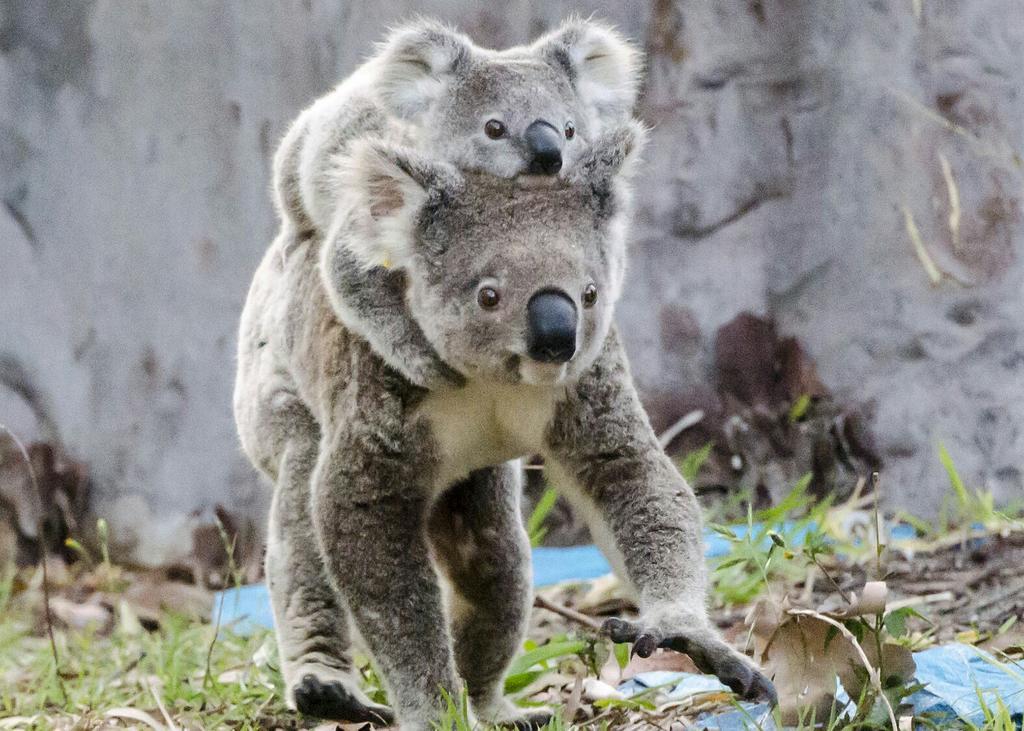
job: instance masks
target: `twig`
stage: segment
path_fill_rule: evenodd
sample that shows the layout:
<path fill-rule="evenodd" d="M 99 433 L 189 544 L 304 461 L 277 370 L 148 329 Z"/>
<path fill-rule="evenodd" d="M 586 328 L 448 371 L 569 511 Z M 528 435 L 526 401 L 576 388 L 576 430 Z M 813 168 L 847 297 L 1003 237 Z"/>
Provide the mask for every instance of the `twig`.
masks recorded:
<path fill-rule="evenodd" d="M 951 601 L 955 599 L 955 594 L 951 591 L 944 591 L 936 593 L 909 597 L 904 599 L 892 601 L 887 603 L 886 610 L 888 612 L 907 607 Z"/>
<path fill-rule="evenodd" d="M 1019 580 L 1000 590 L 993 593 L 986 598 L 975 605 L 975 610 L 978 611 L 985 609 L 993 605 L 1001 603 L 1006 600 L 1020 595 L 1024 590 L 1024 580 Z"/>
<path fill-rule="evenodd" d="M 946 183 L 950 209 L 948 223 L 951 235 L 953 252 L 961 255 L 960 236 L 961 209 L 959 191 L 955 181 L 950 163 L 944 154 L 939 151 L 938 155 L 942 172 Z"/>
<path fill-rule="evenodd" d="M 842 588 L 835 579 L 820 562 L 816 556 L 810 556 L 811 559 L 814 565 L 832 585 L 839 595 L 846 603 L 851 605 L 854 603 L 854 599 L 846 594 Z"/>
<path fill-rule="evenodd" d="M 804 579 L 804 586 L 798 604 L 805 605 L 811 604 L 818 574 L 821 571 L 813 565 L 809 567 Z"/>
<path fill-rule="evenodd" d="M 163 717 L 167 724 L 169 731 L 178 731 L 178 729 L 168 712 L 164 704 L 162 699 L 151 681 L 146 679 L 146 683 Z"/>
<path fill-rule="evenodd" d="M 704 410 L 695 410 L 687 413 L 659 435 L 658 440 L 661 447 L 665 448 L 680 434 L 684 431 L 694 426 L 702 421 L 705 415 Z"/>
<path fill-rule="evenodd" d="M 44 516 L 45 502 L 28 452 L 22 441 L 4 424 L 0 424 L 0 429 L 10 437 L 17 447 L 25 464 L 28 474 L 40 506 L 40 511 L 37 522 L 39 553 L 42 570 L 42 590 L 43 594 L 45 623 L 54 662 L 55 675 L 64 705 L 68 705 L 68 698 L 61 674 L 59 657 L 55 639 L 50 601 L 45 534 Z"/>
<path fill-rule="evenodd" d="M 880 473 L 874 470 L 871 475 L 872 491 L 874 497 L 873 512 L 873 526 L 875 531 L 876 575 L 876 580 L 883 580 L 884 576 L 882 572 L 881 558 L 884 547 L 882 540 L 882 533 L 880 512 L 879 508 L 880 486 Z"/>
<path fill-rule="evenodd" d="M 905 227 L 916 256 L 924 269 L 931 284 L 935 286 L 942 282 L 943 272 L 939 269 L 924 243 L 911 211 L 906 204 L 902 204 L 901 209 L 904 215 Z"/>
<path fill-rule="evenodd" d="M 892 731 L 900 731 L 892 705 L 882 689 L 880 676 L 878 670 L 872 665 L 863 649 L 851 631 L 842 623 L 816 611 L 803 609 L 790 609 L 786 612 L 792 616 L 808 616 L 824 622 L 836 628 L 853 646 L 866 670 L 872 685 L 884 704 L 890 720 Z"/>
<path fill-rule="evenodd" d="M 569 698 L 562 710 L 561 715 L 566 726 L 570 725 L 575 719 L 575 717 L 581 706 L 583 686 L 583 676 L 577 675 L 574 681 L 574 685 Z"/>
<path fill-rule="evenodd" d="M 534 606 L 540 608 L 545 609 L 586 627 L 595 631 L 600 631 L 602 624 L 591 617 L 569 607 L 552 602 L 537 594 L 534 599 Z"/>

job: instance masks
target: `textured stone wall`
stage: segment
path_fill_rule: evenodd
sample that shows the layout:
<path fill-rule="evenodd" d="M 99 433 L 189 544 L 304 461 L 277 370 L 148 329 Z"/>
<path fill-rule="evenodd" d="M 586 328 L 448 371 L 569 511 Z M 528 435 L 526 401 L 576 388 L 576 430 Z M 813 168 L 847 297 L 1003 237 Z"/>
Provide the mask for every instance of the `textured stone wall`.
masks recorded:
<path fill-rule="evenodd" d="M 630 329 L 636 370 L 655 402 L 672 402 L 679 413 L 678 393 L 712 413 L 716 402 L 706 384 L 716 330 L 743 309 L 772 316 L 784 334 L 796 336 L 817 364 L 819 376 L 837 399 L 860 407 L 869 417 L 889 499 L 926 515 L 936 510 L 948 484 L 937 456 L 937 443 L 945 443 L 969 485 L 992 490 L 1002 500 L 1024 499 L 1024 361 L 1020 202 L 1024 187 L 1024 13 L 1019 1 L 975 0 L 701 3 L 656 1 L 649 27 L 650 83 L 642 114 L 656 127 L 647 194 L 650 230 L 634 255 L 633 288 L 621 316 L 638 325 Z"/>
<path fill-rule="evenodd" d="M 291 117 L 355 66 L 389 24 L 416 11 L 452 21 L 482 43 L 498 46 L 527 41 L 573 10 L 608 18 L 648 50 L 650 75 L 640 112 L 654 127 L 628 293 L 621 312 L 635 368 L 656 422 L 665 425 L 697 406 L 709 424 L 725 412 L 713 369 L 716 331 L 744 310 L 774 318 L 781 334 L 796 336 L 834 397 L 868 413 L 892 498 L 926 513 L 946 487 L 934 446 L 944 440 L 970 484 L 994 489 L 1003 498 L 1022 497 L 1024 364 L 1020 205 L 1024 140 L 1024 15 L 1017 0 L 846 0 L 839 2 L 773 0 L 485 3 L 297 1 L 0 0 L 0 420 L 31 437 L 55 441 L 90 470 L 93 508 L 143 563 L 182 558 L 219 503 L 239 518 L 260 518 L 267 496 L 237 448 L 230 409 L 235 325 L 249 278 L 275 227 L 267 188 L 271 153 Z"/>

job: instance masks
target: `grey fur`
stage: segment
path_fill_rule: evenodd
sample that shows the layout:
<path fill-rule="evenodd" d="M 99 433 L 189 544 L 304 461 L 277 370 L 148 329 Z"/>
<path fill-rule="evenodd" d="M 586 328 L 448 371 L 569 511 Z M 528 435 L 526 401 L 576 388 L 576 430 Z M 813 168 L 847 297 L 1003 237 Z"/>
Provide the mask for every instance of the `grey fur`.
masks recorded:
<path fill-rule="evenodd" d="M 366 644 L 383 677 L 402 729 L 427 729 L 438 714 L 440 691 L 467 691 L 478 719 L 531 725 L 544 718 L 520 716 L 501 696 L 501 678 L 522 637 L 530 600 L 529 554 L 518 512 L 518 457 L 541 452 L 558 485 L 584 512 L 598 541 L 640 602 L 638 623 L 611 623 L 608 632 L 649 654 L 657 645 L 678 649 L 746 695 L 773 695 L 770 683 L 722 641 L 706 618 L 699 509 L 692 492 L 662 451 L 639 403 L 611 318 L 622 283 L 626 225 L 630 211 L 628 176 L 645 131 L 633 123 L 607 132 L 586 148 L 562 186 L 531 191 L 492 176 L 468 173 L 381 140 L 352 144 L 337 179 L 358 205 L 343 210 L 338 223 L 350 236 L 278 237 L 256 274 L 242 319 L 235 407 L 243 447 L 254 463 L 277 482 L 268 561 L 286 684 L 300 710 L 301 673 L 325 673 L 320 686 L 342 687 L 342 703 L 319 708 L 321 715 L 372 714 L 350 674 L 344 616 Z M 336 311 L 337 256 L 388 256 L 405 279 L 408 313 L 437 354 L 465 377 L 465 385 L 425 391 L 403 377 L 390 357 L 341 324 Z M 525 354 L 526 304 L 534 292 L 555 287 L 574 300 L 579 316 L 576 355 L 566 364 L 536 363 Z M 492 286 L 502 294 L 499 307 L 485 311 L 476 302 L 480 286 Z M 591 282 L 600 294 L 592 307 L 584 307 L 580 295 Z M 323 591 L 322 575 L 337 594 Z"/>
<path fill-rule="evenodd" d="M 394 30 L 378 52 L 341 84 L 298 117 L 276 153 L 274 173 L 275 195 L 283 232 L 298 238 L 315 233 L 337 237 L 351 236 L 351 230 L 337 226 L 339 213 L 352 205 L 344 188 L 338 185 L 335 167 L 353 142 L 370 137 L 411 146 L 464 171 L 481 172 L 512 179 L 525 173 L 528 160 L 524 137 L 527 125 L 544 118 L 560 130 L 569 120 L 575 124 L 575 138 L 563 140 L 563 178 L 569 176 L 580 151 L 603 130 L 627 120 L 635 102 L 640 73 L 639 54 L 611 29 L 592 21 L 572 20 L 530 45 L 498 51 L 481 48 L 465 36 L 436 22 L 421 20 Z M 415 384 L 428 387 L 461 383 L 461 377 L 439 358 L 405 308 L 403 278 L 387 270 L 380 260 L 358 259 L 341 246 L 333 260 L 333 300 L 342 323 L 365 338 Z M 499 118 L 509 130 L 505 139 L 491 140 L 483 133 L 486 120 Z M 542 185 L 535 175 L 520 179 Z"/>

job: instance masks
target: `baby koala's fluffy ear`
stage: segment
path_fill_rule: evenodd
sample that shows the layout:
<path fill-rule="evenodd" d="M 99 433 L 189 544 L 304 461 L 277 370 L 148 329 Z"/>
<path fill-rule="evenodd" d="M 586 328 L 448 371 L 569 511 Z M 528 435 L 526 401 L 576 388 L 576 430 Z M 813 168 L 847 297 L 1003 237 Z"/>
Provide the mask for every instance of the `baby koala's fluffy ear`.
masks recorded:
<path fill-rule="evenodd" d="M 596 186 L 602 186 L 615 178 L 627 180 L 633 176 L 648 139 L 648 129 L 638 120 L 632 119 L 627 122 L 616 126 L 607 130 L 591 143 L 574 166 L 569 178 L 571 182 L 586 183 Z"/>
<path fill-rule="evenodd" d="M 641 55 L 631 43 L 611 28 L 593 21 L 576 18 L 567 21 L 558 29 L 536 41 L 533 50 L 550 63 L 565 70 L 584 104 L 589 107 L 593 115 L 591 122 L 597 129 L 626 119 L 631 115 L 636 102 L 642 71 Z"/>
<path fill-rule="evenodd" d="M 345 243 L 367 268 L 378 266 L 401 268 L 409 263 L 415 250 L 419 217 L 426 204 L 447 190 L 455 190 L 461 178 L 457 170 L 448 164 L 430 160 L 410 149 L 389 144 L 379 140 L 365 139 L 353 143 L 346 155 L 340 159 L 336 173 L 336 190 L 343 199 L 345 214 L 341 220 L 346 227 Z"/>
<path fill-rule="evenodd" d="M 398 117 L 411 120 L 426 112 L 449 88 L 451 79 L 462 67 L 470 62 L 474 47 L 469 38 L 435 21 L 420 20 L 394 30 L 381 46 L 378 54 L 379 76 L 376 90 L 383 104 Z"/>

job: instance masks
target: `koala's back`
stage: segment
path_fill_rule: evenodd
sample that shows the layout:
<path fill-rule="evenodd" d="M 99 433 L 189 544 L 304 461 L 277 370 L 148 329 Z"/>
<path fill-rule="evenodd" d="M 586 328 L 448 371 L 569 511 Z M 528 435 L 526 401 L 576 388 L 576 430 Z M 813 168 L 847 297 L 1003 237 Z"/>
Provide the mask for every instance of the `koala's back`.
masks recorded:
<path fill-rule="evenodd" d="M 250 460 L 274 481 L 284 449 L 297 432 L 319 431 L 341 422 L 365 424 L 369 430 L 401 432 L 408 411 L 422 400 L 423 394 L 387 365 L 365 340 L 344 328 L 330 304 L 319 266 L 321 239 L 316 235 L 298 239 L 282 232 L 270 247 L 255 274 L 241 317 L 234 409 L 242 446 Z"/>
<path fill-rule="evenodd" d="M 321 285 L 317 265 L 317 240 L 310 236 L 296 243 L 282 233 L 268 250 L 255 274 L 242 314 L 238 347 L 238 369 L 234 397 L 234 409 L 243 448 L 253 463 L 273 479 L 288 439 L 298 430 L 308 430 L 323 418 L 319 396 L 327 387 L 324 379 L 316 376 L 317 371 L 333 370 L 332 383 L 343 388 L 350 378 L 352 355 L 356 357 L 349 334 L 338 324 Z M 304 359 L 310 367 L 295 367 Z"/>
<path fill-rule="evenodd" d="M 332 186 L 331 171 L 337 155 L 343 154 L 352 141 L 371 135 L 395 141 L 405 141 L 406 126 L 386 113 L 373 91 L 376 74 L 374 62 L 369 62 L 358 69 L 346 80 L 304 110 L 292 124 L 275 154 L 273 179 L 275 203 L 283 222 L 292 225 L 298 234 L 309 234 L 319 227 L 321 232 L 326 231 L 330 215 Z"/>

